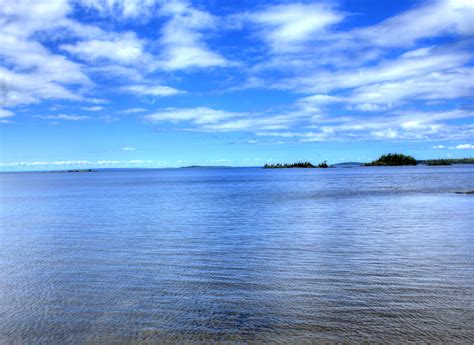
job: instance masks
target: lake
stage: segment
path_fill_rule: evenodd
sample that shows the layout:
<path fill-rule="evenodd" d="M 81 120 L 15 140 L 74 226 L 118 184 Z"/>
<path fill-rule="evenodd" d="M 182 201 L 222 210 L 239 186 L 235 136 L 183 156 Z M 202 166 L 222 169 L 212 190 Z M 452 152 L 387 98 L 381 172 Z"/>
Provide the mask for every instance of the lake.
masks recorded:
<path fill-rule="evenodd" d="M 454 192 L 474 190 L 474 165 L 458 165 L 442 167 L 367 167 L 324 169 L 287 169 L 267 170 L 255 168 L 130 170 L 103 170 L 91 173 L 0 173 L 0 343 L 42 344 L 123 343 L 199 343 L 218 342 L 241 343 L 386 342 L 473 342 L 474 335 L 474 196 Z"/>

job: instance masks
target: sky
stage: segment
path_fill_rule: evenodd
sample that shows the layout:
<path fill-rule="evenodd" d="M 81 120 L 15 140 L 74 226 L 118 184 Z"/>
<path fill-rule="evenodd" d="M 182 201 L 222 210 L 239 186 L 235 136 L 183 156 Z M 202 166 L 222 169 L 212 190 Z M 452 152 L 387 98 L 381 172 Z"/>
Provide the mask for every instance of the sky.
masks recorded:
<path fill-rule="evenodd" d="M 195 165 L 258 166 L 268 163 L 307 160 L 314 162 L 371 161 L 382 153 L 397 152 L 414 155 L 417 159 L 472 157 L 474 152 L 473 91 L 474 0 L 388 1 L 368 0 L 313 1 L 177 0 L 4 0 L 0 9 L 0 171 L 128 167 L 156 168 Z"/>

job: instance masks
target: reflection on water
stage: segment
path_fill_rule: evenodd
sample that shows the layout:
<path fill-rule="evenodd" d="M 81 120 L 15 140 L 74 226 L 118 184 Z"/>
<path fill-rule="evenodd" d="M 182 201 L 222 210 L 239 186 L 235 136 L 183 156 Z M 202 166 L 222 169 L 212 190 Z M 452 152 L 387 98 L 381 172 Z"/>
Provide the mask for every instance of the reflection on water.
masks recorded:
<path fill-rule="evenodd" d="M 474 309 L 474 197 L 453 192 L 474 189 L 474 166 L 450 166 L 444 167 L 370 168 L 311 170 L 215 169 L 192 169 L 125 171 L 103 171 L 87 174 L 62 174 L 30 173 L 0 174 L 1 191 L 0 208 L 0 343 L 140 343 L 229 341 L 244 342 L 395 341 L 435 342 L 439 341 L 466 342 L 473 339 Z"/>

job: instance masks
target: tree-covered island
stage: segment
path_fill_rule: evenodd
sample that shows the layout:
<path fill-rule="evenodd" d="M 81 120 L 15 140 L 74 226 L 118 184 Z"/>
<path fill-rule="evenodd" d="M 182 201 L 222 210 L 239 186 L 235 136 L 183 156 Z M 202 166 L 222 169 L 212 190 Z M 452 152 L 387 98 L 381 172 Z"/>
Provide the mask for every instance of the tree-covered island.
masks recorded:
<path fill-rule="evenodd" d="M 395 153 L 388 153 L 390 154 L 385 154 L 381 156 L 376 160 L 372 161 L 374 162 L 363 164 L 366 166 L 398 166 L 417 165 L 417 161 L 414 157 L 407 155 Z"/>

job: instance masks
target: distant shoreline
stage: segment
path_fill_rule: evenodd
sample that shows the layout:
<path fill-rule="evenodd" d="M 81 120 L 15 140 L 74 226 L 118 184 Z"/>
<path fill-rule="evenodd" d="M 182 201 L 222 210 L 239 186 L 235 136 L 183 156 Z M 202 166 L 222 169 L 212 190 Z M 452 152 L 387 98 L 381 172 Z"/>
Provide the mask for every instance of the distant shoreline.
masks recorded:
<path fill-rule="evenodd" d="M 262 169 L 264 168 L 261 166 L 200 166 L 198 167 L 145 167 L 140 167 L 132 168 L 128 167 L 106 168 L 75 169 L 61 170 L 8 170 L 0 171 L 0 173 L 79 173 L 96 172 L 94 173 L 111 171 L 144 170 L 184 170 L 227 169 L 249 169 L 253 168 L 258 169 Z M 377 168 L 390 167 L 401 167 L 399 166 L 390 166 L 386 165 L 370 166 L 366 166 L 362 163 L 352 164 L 357 162 L 346 162 L 342 163 L 331 164 L 330 168 L 344 169 L 361 167 L 362 168 L 373 167 Z M 441 167 L 450 165 L 453 166 L 474 165 L 474 158 L 472 162 L 463 162 L 447 164 L 433 165 L 427 164 L 423 161 L 419 161 L 417 165 L 418 166 Z M 293 169 L 308 169 L 306 168 L 290 168 Z M 316 168 L 308 168 L 311 169 L 320 169 Z M 267 169 L 271 171 L 275 169 Z"/>
<path fill-rule="evenodd" d="M 383 167 L 392 166 L 415 166 L 420 164 L 430 166 L 444 166 L 456 164 L 474 164 L 474 158 L 458 158 L 442 159 L 416 160 L 413 156 L 397 153 L 382 154 L 379 158 L 368 163 L 350 162 L 328 165 L 325 161 L 317 165 L 315 165 L 308 161 L 301 161 L 294 163 L 267 163 L 262 167 L 265 169 L 282 169 L 305 168 L 332 168 L 338 166 L 362 166 L 366 167 L 371 166 Z"/>

